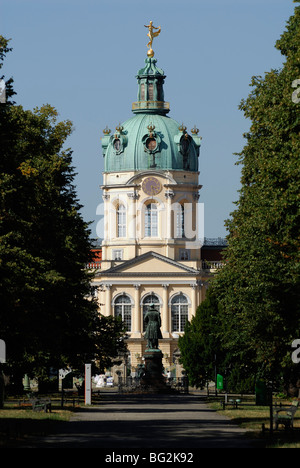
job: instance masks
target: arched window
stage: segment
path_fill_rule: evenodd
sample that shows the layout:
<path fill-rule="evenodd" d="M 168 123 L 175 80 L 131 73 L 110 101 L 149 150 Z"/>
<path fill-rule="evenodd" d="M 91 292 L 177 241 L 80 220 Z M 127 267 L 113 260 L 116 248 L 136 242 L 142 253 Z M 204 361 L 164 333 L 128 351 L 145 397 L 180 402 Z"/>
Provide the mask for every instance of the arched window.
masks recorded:
<path fill-rule="evenodd" d="M 179 238 L 183 238 L 185 237 L 184 228 L 184 204 L 180 204 L 178 207 L 177 212 L 177 221 L 176 225 L 177 227 L 176 231 L 176 236 Z"/>
<path fill-rule="evenodd" d="M 143 331 L 146 331 L 145 323 L 144 319 L 146 314 L 148 310 L 150 305 L 153 304 L 157 305 L 158 309 L 160 306 L 160 302 L 158 297 L 157 296 L 157 295 L 151 293 L 145 297 L 142 304 L 143 304 L 142 309 L 143 307 Z"/>
<path fill-rule="evenodd" d="M 115 317 L 121 317 L 121 318 L 129 332 L 131 331 L 131 299 L 125 294 L 121 294 L 123 295 L 119 296 L 115 299 L 114 306 L 114 313 Z"/>
<path fill-rule="evenodd" d="M 117 209 L 117 237 L 126 237 L 126 210 L 124 205 L 122 204 L 120 204 Z"/>
<path fill-rule="evenodd" d="M 145 85 L 146 84 L 142 83 L 140 88 L 141 92 L 141 94 L 140 98 L 143 102 L 145 99 Z"/>
<path fill-rule="evenodd" d="M 145 236 L 148 237 L 157 237 L 158 235 L 158 211 L 157 204 L 153 203 L 149 203 L 145 208 Z"/>
<path fill-rule="evenodd" d="M 183 332 L 187 321 L 188 319 L 188 301 L 185 295 L 181 294 L 179 294 L 172 298 L 171 305 L 172 330 L 172 332 Z"/>

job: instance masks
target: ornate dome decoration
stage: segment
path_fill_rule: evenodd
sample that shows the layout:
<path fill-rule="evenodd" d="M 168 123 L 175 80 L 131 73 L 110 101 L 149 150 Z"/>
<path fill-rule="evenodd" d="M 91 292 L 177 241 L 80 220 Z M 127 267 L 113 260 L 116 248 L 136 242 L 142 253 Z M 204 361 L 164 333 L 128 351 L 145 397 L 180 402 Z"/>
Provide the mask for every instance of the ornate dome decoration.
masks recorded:
<path fill-rule="evenodd" d="M 163 70 L 157 67 L 157 60 L 153 58 L 151 42 L 156 35 L 151 36 L 150 25 L 148 25 L 151 43 L 148 44 L 152 52 L 145 58 L 145 66 L 137 73 L 138 91 L 137 101 L 133 103 L 132 110 L 135 115 L 116 127 L 116 131 L 112 136 L 106 127 L 102 141 L 103 155 L 105 159 L 104 168 L 105 172 L 160 170 L 180 170 L 198 172 L 198 159 L 201 139 L 198 135 L 199 131 L 196 127 L 191 131 L 192 135 L 187 134 L 186 127 L 166 115 L 170 109 L 169 103 L 165 102 L 163 86 L 166 77 Z"/>
<path fill-rule="evenodd" d="M 148 133 L 143 136 L 142 141 L 142 142 L 144 146 L 144 151 L 153 157 L 152 162 L 153 163 L 149 165 L 152 168 L 156 167 L 155 158 L 155 153 L 159 152 L 160 151 L 160 147 L 161 139 L 159 135 L 154 132 L 155 127 L 156 126 L 151 124 L 147 126 L 148 132 Z"/>
<path fill-rule="evenodd" d="M 127 138 L 123 132 L 124 128 L 123 126 L 119 124 L 116 128 L 116 132 L 112 138 L 112 144 L 113 150 L 116 155 L 121 155 L 119 154 L 123 153 L 127 143 Z"/>

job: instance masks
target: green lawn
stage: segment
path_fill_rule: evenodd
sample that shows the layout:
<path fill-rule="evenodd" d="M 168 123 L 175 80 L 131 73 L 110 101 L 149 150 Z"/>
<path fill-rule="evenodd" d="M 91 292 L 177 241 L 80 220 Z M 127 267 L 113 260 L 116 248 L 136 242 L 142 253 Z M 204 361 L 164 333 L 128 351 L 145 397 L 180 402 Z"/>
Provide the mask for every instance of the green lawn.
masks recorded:
<path fill-rule="evenodd" d="M 62 410 L 59 399 L 52 399 L 52 409 L 51 413 L 35 412 L 29 407 L 20 408 L 17 400 L 7 400 L 4 405 L 4 409 L 0 409 L 0 447 L 12 447 L 17 445 L 28 436 L 34 436 L 45 435 L 50 433 L 58 427 L 61 422 L 68 421 L 75 409 L 72 404 L 66 405 Z"/>
<path fill-rule="evenodd" d="M 300 448 L 300 408 L 299 408 L 294 420 L 294 429 L 291 431 L 286 431 L 283 426 L 279 426 L 279 429 L 270 434 L 270 408 L 267 406 L 256 406 L 254 400 L 250 398 L 246 398 L 237 409 L 227 406 L 225 410 L 221 409 L 220 400 L 216 401 L 210 401 L 210 406 L 222 414 L 227 416 L 235 423 L 244 428 L 249 430 L 249 436 L 258 440 L 267 448 Z M 291 405 L 291 401 L 282 401 L 282 404 L 287 407 Z M 263 424 L 265 429 L 264 431 L 262 430 Z"/>
<path fill-rule="evenodd" d="M 17 400 L 7 400 L 3 409 L 0 409 L 0 447 L 12 447 L 17 446 L 27 437 L 45 435 L 59 429 L 61 422 L 68 421 L 77 407 L 70 403 L 61 408 L 59 397 L 51 398 L 52 404 L 52 413 L 34 412 L 29 407 L 25 408 L 20 408 Z M 224 395 L 221 399 L 209 398 L 208 402 L 211 407 L 222 414 L 230 418 L 232 421 L 240 426 L 249 430 L 249 436 L 260 442 L 263 447 L 270 448 L 300 448 L 300 407 L 296 414 L 293 431 L 286 431 L 281 427 L 271 435 L 269 430 L 270 426 L 270 411 L 268 406 L 256 406 L 253 398 L 250 397 L 242 398 L 242 402 L 238 409 L 227 406 L 224 411 L 221 406 L 221 401 L 224 401 Z M 281 402 L 286 406 L 291 405 L 290 401 Z M 264 433 L 262 429 L 263 424 L 265 428 Z"/>

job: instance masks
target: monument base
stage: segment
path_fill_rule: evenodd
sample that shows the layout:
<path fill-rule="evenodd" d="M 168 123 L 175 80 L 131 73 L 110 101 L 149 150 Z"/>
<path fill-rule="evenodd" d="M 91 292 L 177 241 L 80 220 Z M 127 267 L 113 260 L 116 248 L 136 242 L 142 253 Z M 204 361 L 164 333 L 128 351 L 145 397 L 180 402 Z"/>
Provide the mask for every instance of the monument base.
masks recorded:
<path fill-rule="evenodd" d="M 162 361 L 163 355 L 160 349 L 146 349 L 144 354 L 145 364 L 145 372 L 141 380 L 141 385 L 146 387 L 147 391 L 155 393 L 166 392 L 170 391 L 170 388 L 166 385 L 166 380 L 163 375 L 163 368 Z"/>

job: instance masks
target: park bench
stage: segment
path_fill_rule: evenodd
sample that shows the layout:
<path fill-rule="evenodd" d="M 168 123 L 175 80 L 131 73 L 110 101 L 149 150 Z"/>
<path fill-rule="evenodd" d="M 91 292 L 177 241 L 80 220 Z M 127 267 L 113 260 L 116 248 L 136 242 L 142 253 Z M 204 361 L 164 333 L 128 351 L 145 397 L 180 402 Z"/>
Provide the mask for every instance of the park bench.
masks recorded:
<path fill-rule="evenodd" d="M 232 406 L 234 408 L 238 409 L 238 405 L 241 404 L 241 399 L 229 399 L 227 403 L 224 401 L 221 402 L 221 407 L 222 405 L 223 410 L 225 410 L 226 406 Z"/>
<path fill-rule="evenodd" d="M 30 400 L 32 397 L 32 395 L 31 394 L 27 394 L 27 400 L 25 397 L 21 400 L 18 401 L 18 406 L 24 408 L 32 408 L 32 404 L 31 404 Z"/>
<path fill-rule="evenodd" d="M 284 425 L 286 430 L 287 429 L 293 429 L 294 416 L 295 416 L 297 410 L 299 405 L 299 401 L 293 401 L 291 406 L 288 408 L 282 408 L 278 410 L 275 410 L 274 420 L 275 424 L 275 430 L 277 430 L 279 425 L 280 424 Z M 281 412 L 285 412 L 285 414 L 280 414 Z"/>
<path fill-rule="evenodd" d="M 19 401 L 19 407 L 31 407 L 33 411 L 38 412 L 38 411 L 51 412 L 51 399 L 47 398 L 36 397 L 31 394 L 27 394 L 27 399 L 26 401 L 24 397 L 22 401 Z"/>
<path fill-rule="evenodd" d="M 31 400 L 32 406 L 33 411 L 38 411 L 51 412 L 51 400 L 48 398 L 37 398 Z"/>
<path fill-rule="evenodd" d="M 79 405 L 79 392 L 78 390 L 68 389 L 63 389 L 62 392 L 62 407 L 64 404 L 71 403 L 73 403 L 72 404 L 74 408 L 76 404 Z"/>

